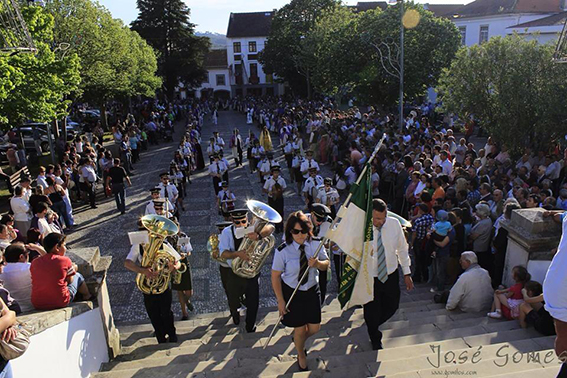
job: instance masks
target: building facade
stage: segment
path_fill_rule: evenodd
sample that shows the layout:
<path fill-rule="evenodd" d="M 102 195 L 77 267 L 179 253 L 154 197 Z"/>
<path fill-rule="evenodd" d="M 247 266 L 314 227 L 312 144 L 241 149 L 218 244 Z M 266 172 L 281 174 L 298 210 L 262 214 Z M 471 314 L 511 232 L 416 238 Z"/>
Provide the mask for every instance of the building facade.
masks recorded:
<path fill-rule="evenodd" d="M 282 95 L 284 90 L 283 84 L 277 82 L 273 74 L 265 71 L 257 58 L 263 49 L 270 31 L 274 11 L 267 12 L 239 13 L 231 13 L 227 33 L 227 58 L 231 91 L 231 96 L 243 96 L 252 95 L 256 96 L 267 95 Z"/>

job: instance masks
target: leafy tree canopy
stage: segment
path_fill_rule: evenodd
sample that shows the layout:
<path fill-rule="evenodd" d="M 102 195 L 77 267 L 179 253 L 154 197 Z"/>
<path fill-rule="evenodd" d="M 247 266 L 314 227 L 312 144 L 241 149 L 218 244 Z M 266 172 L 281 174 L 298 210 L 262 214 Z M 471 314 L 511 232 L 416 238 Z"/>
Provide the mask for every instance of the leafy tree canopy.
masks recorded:
<path fill-rule="evenodd" d="M 494 37 L 484 44 L 461 48 L 450 67 L 443 72 L 439 87 L 444 111 L 455 113 L 464 120 L 472 117 L 499 141 L 515 151 L 519 151 L 524 147 L 540 148 L 544 149 L 567 134 L 567 109 L 563 100 L 567 97 L 567 66 L 552 63 L 553 46 L 539 44 L 535 41 L 526 41 L 519 34 L 503 37 Z"/>
<path fill-rule="evenodd" d="M 195 25 L 190 22 L 190 10 L 182 0 L 138 0 L 137 5 L 139 12 L 138 18 L 131 25 L 132 29 L 140 34 L 158 53 L 158 67 L 159 73 L 163 79 L 168 98 L 172 100 L 175 88 L 180 82 L 189 88 L 199 86 L 206 77 L 207 73 L 204 67 L 204 60 L 210 46 L 209 38 L 195 36 L 194 31 Z"/>

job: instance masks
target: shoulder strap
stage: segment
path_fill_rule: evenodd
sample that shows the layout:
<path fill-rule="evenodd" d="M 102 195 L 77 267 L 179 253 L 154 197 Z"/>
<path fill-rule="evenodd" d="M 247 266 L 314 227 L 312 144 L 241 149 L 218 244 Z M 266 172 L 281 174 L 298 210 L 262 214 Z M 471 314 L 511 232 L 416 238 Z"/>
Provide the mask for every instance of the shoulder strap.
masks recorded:
<path fill-rule="evenodd" d="M 277 247 L 277 251 L 282 251 L 287 245 L 287 243 L 283 242 L 285 243 L 283 243 L 279 246 Z"/>

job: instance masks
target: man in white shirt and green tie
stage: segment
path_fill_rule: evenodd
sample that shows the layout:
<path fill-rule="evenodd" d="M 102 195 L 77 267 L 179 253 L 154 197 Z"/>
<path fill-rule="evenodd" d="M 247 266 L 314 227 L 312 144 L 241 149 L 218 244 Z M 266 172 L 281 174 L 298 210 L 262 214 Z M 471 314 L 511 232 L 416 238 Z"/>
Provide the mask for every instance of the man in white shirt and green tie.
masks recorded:
<path fill-rule="evenodd" d="M 372 219 L 374 235 L 374 250 L 371 257 L 372 270 L 374 274 L 374 299 L 364 305 L 364 316 L 373 350 L 382 349 L 382 334 L 378 327 L 392 317 L 399 307 L 400 297 L 400 291 L 398 265 L 402 268 L 407 291 L 413 290 L 413 282 L 411 278 L 410 259 L 408 252 L 408 245 L 401 224 L 396 218 L 387 217 L 387 204 L 382 199 L 374 199 L 372 205 Z"/>

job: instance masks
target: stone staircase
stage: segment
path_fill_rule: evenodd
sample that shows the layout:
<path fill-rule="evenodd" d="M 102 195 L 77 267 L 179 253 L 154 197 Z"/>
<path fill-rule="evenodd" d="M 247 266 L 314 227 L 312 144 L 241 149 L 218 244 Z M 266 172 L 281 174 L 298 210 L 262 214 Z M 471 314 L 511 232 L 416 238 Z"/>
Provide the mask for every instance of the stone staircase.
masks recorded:
<path fill-rule="evenodd" d="M 176 323 L 180 343 L 158 345 L 152 334 L 151 324 L 121 326 L 122 355 L 105 365 L 93 378 L 198 377 L 232 378 L 237 377 L 376 377 L 415 378 L 466 375 L 480 377 L 531 377 L 544 378 L 556 376 L 560 366 L 553 350 L 554 337 L 543 337 L 532 329 L 521 329 L 517 321 L 496 320 L 487 318 L 485 313 L 463 313 L 446 311 L 443 305 L 433 303 L 427 286 L 419 286 L 409 294 L 403 289 L 400 310 L 382 327 L 384 350 L 371 351 L 361 308 L 342 312 L 335 298 L 323 308 L 321 331 L 307 342 L 309 372 L 299 372 L 291 339 L 292 328 L 280 327 L 267 348 L 263 347 L 278 316 L 276 309 L 262 309 L 259 314 L 257 332 L 248 335 L 242 328 L 233 325 L 227 312 L 195 316 L 192 320 Z"/>

